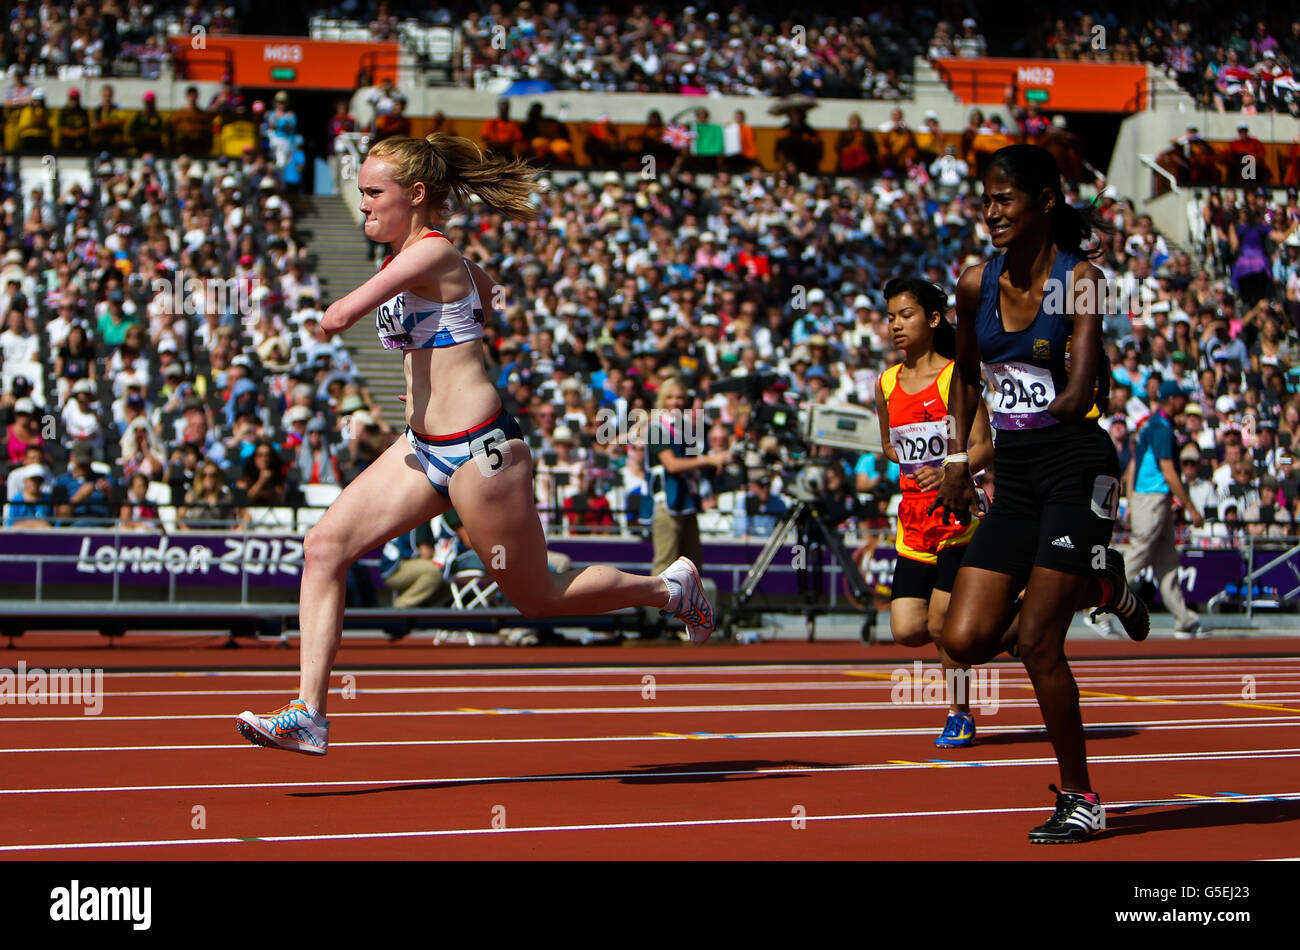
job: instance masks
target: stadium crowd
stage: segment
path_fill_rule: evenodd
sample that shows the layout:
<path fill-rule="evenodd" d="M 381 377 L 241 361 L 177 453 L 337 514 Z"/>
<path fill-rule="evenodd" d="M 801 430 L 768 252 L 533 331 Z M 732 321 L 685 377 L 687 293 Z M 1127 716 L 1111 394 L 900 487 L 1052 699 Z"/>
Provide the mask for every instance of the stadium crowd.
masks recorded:
<path fill-rule="evenodd" d="M 633 420 L 658 405 L 665 380 L 677 376 L 708 425 L 701 430 L 708 452 L 730 460 L 699 480 L 704 531 L 761 535 L 772 530 L 788 495 L 772 435 L 754 432 L 752 403 L 740 392 L 716 393 L 713 384 L 731 375 L 778 374 L 764 399 L 871 405 L 877 375 L 896 360 L 879 290 L 892 275 L 921 274 L 951 291 L 961 270 L 990 252 L 975 185 L 983 160 L 1002 144 L 1029 138 L 1071 155 L 1069 131 L 1028 109 L 1008 125 L 974 114 L 959 143 L 947 145 L 932 116 L 913 131 L 900 107 L 879 130 L 846 129 L 834 146 L 841 179 L 813 175 L 799 116 L 785 132 L 782 171 L 764 171 L 742 150 L 725 161 L 672 147 L 657 179 L 611 171 L 556 176 L 536 223 L 512 223 L 476 204 L 446 222 L 450 238 L 503 284 L 507 305 L 484 339 L 508 409 L 518 415 L 537 455 L 537 500 L 554 529 L 597 532 L 646 525 L 653 463 Z M 3 231 L 0 235 L 0 420 L 5 438 L 6 525 L 117 521 L 132 526 L 254 523 L 283 509 L 328 500 L 330 487 L 348 483 L 397 436 L 394 426 L 357 376 L 346 348 L 321 341 L 316 331 L 324 306 L 310 248 L 295 234 L 291 195 L 297 184 L 282 161 L 290 106 L 277 100 L 240 158 L 171 159 L 137 144 L 138 155 L 100 154 L 89 186 L 21 194 L 12 160 L 0 166 Z M 1300 318 L 1300 209 L 1295 194 L 1239 189 L 1217 192 L 1193 208 L 1196 238 L 1189 249 L 1170 248 L 1130 203 L 1103 192 L 1097 203 L 1116 230 L 1104 240 L 1103 270 L 1129 303 L 1105 322 L 1114 383 L 1103 422 L 1125 459 L 1163 381 L 1174 379 L 1195 392 L 1179 425 L 1185 471 L 1208 525 L 1194 537 L 1205 544 L 1232 543 L 1236 533 L 1292 535 L 1300 518 L 1300 470 L 1289 453 L 1300 427 L 1294 355 Z M 822 452 L 844 525 L 886 531 L 899 473 L 879 455 Z M 256 111 L 229 82 L 208 109 L 239 115 Z M 1075 203 L 1086 174 L 1063 159 Z M 533 142 L 521 131 L 507 146 L 527 155 Z M 374 110 L 401 98 L 382 86 Z"/>

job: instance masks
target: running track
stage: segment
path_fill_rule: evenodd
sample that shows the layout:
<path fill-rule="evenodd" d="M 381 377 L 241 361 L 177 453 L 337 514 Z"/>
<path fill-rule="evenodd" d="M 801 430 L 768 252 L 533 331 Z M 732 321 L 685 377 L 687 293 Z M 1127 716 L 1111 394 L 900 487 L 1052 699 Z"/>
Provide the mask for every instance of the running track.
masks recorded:
<path fill-rule="evenodd" d="M 517 649 L 347 642 L 341 650 L 330 701 L 331 751 L 322 759 L 253 747 L 238 737 L 233 720 L 245 708 L 266 712 L 296 695 L 296 652 L 260 644 L 222 651 L 210 637 L 128 637 L 109 650 L 99 638 L 31 634 L 0 654 L 0 668 L 104 667 L 103 711 L 87 717 L 77 705 L 0 705 L 0 860 L 512 859 L 1219 859 L 1300 858 L 1300 652 L 1294 639 L 1071 643 L 1072 664 L 1081 690 L 1093 782 L 1109 809 L 1107 836 L 1076 847 L 1031 847 L 1024 834 L 1049 814 L 1057 771 L 1023 667 L 999 662 L 997 712 L 977 715 L 980 743 L 967 751 L 933 748 L 944 708 L 891 701 L 891 671 L 934 659 L 929 652 L 845 642 Z"/>

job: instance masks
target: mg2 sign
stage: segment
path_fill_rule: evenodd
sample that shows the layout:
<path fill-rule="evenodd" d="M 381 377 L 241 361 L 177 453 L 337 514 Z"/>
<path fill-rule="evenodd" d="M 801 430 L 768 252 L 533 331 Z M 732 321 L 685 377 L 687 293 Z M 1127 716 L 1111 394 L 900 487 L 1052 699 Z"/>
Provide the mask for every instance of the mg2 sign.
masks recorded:
<path fill-rule="evenodd" d="M 263 49 L 263 62 L 286 63 L 300 63 L 303 59 L 303 50 L 301 46 L 296 44 L 266 44 Z"/>
<path fill-rule="evenodd" d="M 1049 66 L 1022 66 L 1018 68 L 1017 75 L 1018 82 L 1023 85 L 1048 86 L 1054 85 L 1055 74 L 1053 68 Z"/>

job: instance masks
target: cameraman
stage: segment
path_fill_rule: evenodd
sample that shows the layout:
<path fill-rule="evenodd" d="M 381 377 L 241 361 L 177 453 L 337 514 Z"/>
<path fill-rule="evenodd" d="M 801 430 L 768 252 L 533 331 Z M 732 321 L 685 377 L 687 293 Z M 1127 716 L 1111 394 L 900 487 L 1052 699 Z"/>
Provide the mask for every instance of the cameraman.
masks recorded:
<path fill-rule="evenodd" d="M 733 534 L 737 537 L 765 538 L 771 535 L 778 525 L 780 518 L 787 510 L 787 506 L 780 496 L 772 493 L 770 477 L 765 470 L 757 470 L 751 475 L 750 486 L 743 503 L 735 512 L 733 523 Z"/>
<path fill-rule="evenodd" d="M 686 428 L 672 423 L 684 421 L 690 401 L 686 388 L 680 379 L 673 377 L 659 386 L 655 417 L 648 434 L 649 479 L 654 499 L 652 531 L 654 549 L 653 574 L 663 573 L 679 556 L 688 556 L 696 565 L 703 566 L 702 551 L 697 515 L 700 509 L 699 472 L 720 472 L 730 459 L 729 453 L 691 454 L 686 443 Z"/>

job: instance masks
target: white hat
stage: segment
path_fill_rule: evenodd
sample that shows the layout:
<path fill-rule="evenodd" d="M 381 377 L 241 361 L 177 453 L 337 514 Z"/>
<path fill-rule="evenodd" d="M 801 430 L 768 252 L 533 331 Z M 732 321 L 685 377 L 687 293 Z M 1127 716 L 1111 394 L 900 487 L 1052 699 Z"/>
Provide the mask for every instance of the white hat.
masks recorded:
<path fill-rule="evenodd" d="M 281 198 L 277 195 L 271 195 L 267 200 L 265 206 L 266 210 L 271 210 L 280 209 L 283 203 Z"/>
<path fill-rule="evenodd" d="M 228 175 L 221 179 L 220 186 L 222 189 L 228 188 L 232 189 L 237 187 L 236 179 L 232 176 Z"/>
<path fill-rule="evenodd" d="M 700 322 L 700 326 L 720 326 L 721 324 L 720 318 L 715 314 L 708 314 L 703 317 Z"/>
<path fill-rule="evenodd" d="M 933 119 L 938 122 L 940 118 L 938 114 L 935 110 L 929 110 L 924 114 L 923 119 L 928 120 Z"/>
<path fill-rule="evenodd" d="M 710 231 L 705 231 L 699 236 L 699 240 L 703 243 L 707 242 L 716 243 L 716 236 Z"/>
<path fill-rule="evenodd" d="M 178 347 L 176 343 L 173 339 L 166 339 L 159 343 L 157 350 L 159 354 L 167 352 L 178 353 Z"/>
<path fill-rule="evenodd" d="M 287 410 L 283 415 L 283 420 L 288 424 L 300 421 L 307 421 L 311 419 L 313 414 L 310 408 L 303 406 L 294 406 Z"/>
<path fill-rule="evenodd" d="M 575 442 L 572 430 L 568 426 L 560 425 L 555 428 L 551 438 L 552 443 L 566 442 L 571 444 Z"/>
<path fill-rule="evenodd" d="M 231 366 L 240 366 L 246 369 L 252 369 L 252 363 L 248 356 L 241 353 L 233 358 L 230 363 Z"/>
<path fill-rule="evenodd" d="M 1052 125 L 1057 128 L 1067 128 L 1067 121 L 1065 116 L 1060 114 L 1053 116 Z"/>
<path fill-rule="evenodd" d="M 825 300 L 826 296 L 825 292 L 819 288 L 814 288 L 807 294 L 807 301 L 810 303 L 822 302 Z"/>
<path fill-rule="evenodd" d="M 852 306 L 854 310 L 865 308 L 870 309 L 872 306 L 871 300 L 864 294 L 859 294 L 854 298 Z"/>
<path fill-rule="evenodd" d="M 354 411 L 350 415 L 351 420 L 364 426 L 372 426 L 377 425 L 375 418 L 371 413 L 363 409 Z"/>
<path fill-rule="evenodd" d="M 561 391 L 574 390 L 580 391 L 582 388 L 582 384 L 577 378 L 569 377 L 561 383 L 560 387 Z"/>
<path fill-rule="evenodd" d="M 75 395 L 83 392 L 94 395 L 96 391 L 95 385 L 89 378 L 84 378 L 77 381 L 73 386 L 71 392 Z"/>
<path fill-rule="evenodd" d="M 14 404 L 14 412 L 35 415 L 37 410 L 34 401 L 29 398 L 18 399 Z"/>
<path fill-rule="evenodd" d="M 977 25 L 975 19 L 971 18 L 965 18 L 962 23 L 963 27 L 969 27 L 973 28 Z"/>
<path fill-rule="evenodd" d="M 40 464 L 32 464 L 18 468 L 16 473 L 19 477 L 19 481 L 34 477 L 39 477 L 47 481 L 51 480 L 51 473 L 49 468 Z"/>

